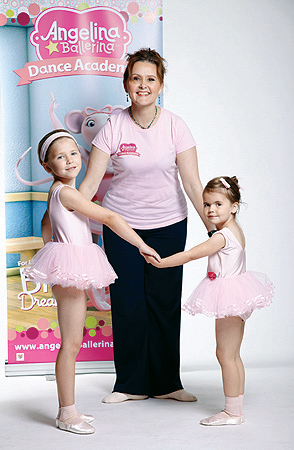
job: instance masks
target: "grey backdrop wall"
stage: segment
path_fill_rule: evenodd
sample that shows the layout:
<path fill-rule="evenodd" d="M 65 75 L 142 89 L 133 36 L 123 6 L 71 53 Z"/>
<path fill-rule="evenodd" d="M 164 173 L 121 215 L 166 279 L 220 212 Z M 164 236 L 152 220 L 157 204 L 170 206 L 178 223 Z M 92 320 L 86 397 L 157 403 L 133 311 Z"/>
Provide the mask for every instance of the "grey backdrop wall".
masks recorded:
<path fill-rule="evenodd" d="M 169 63 L 165 91 L 165 107 L 183 117 L 190 127 L 197 143 L 201 179 L 204 184 L 216 175 L 237 175 L 245 190 L 241 192 L 247 205 L 242 205 L 239 220 L 247 238 L 247 265 L 250 269 L 267 273 L 276 286 L 276 297 L 271 307 L 254 313 L 246 325 L 243 353 L 245 364 L 276 364 L 293 362 L 293 307 L 292 282 L 294 274 L 292 258 L 294 241 L 292 232 L 293 214 L 293 120 L 294 104 L 293 85 L 294 3 L 290 0 L 191 0 L 183 2 L 167 0 L 164 9 L 164 55 Z M 192 317 L 182 313 L 182 369 L 215 364 L 214 347 L 214 321 L 206 317 Z M 183 302 L 205 274 L 206 261 L 196 261 L 185 266 L 184 276 Z M 205 229 L 190 206 L 188 241 L 188 248 L 206 239 Z"/>
<path fill-rule="evenodd" d="M 168 71 L 165 88 L 165 107 L 184 118 L 190 127 L 197 142 L 201 178 L 204 184 L 212 177 L 220 175 L 237 175 L 243 188 L 243 199 L 246 204 L 242 205 L 239 220 L 247 238 L 247 264 L 250 269 L 265 272 L 269 275 L 276 287 L 276 296 L 272 307 L 254 313 L 247 323 L 243 348 L 245 364 L 250 365 L 284 364 L 293 363 L 293 348 L 294 334 L 292 322 L 293 312 L 292 288 L 293 270 L 293 236 L 292 232 L 293 212 L 293 190 L 292 179 L 293 155 L 293 34 L 294 4 L 292 0 L 189 0 L 182 2 L 175 0 L 164 0 L 164 55 L 168 62 Z M 191 317 L 183 312 L 182 327 L 182 366 L 184 370 L 217 365 L 214 354 L 214 320 L 204 317 Z M 0 365 L 2 370 L 6 352 L 6 296 L 4 216 L 2 212 L 0 220 Z M 183 302 L 205 274 L 206 260 L 189 263 L 184 270 Z M 189 213 L 188 248 L 206 239 L 205 229 L 190 206 Z M 0 208 L 4 212 L 3 162 L 0 166 Z"/>

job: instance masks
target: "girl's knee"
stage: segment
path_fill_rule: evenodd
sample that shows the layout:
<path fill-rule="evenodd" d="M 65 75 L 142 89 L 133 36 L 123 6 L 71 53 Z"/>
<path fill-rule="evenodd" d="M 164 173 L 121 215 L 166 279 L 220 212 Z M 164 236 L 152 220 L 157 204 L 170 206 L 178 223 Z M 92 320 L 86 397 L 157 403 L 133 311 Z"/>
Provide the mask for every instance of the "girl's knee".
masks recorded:
<path fill-rule="evenodd" d="M 71 340 L 67 339 L 62 342 L 61 343 L 61 349 L 69 354 L 71 354 L 76 357 L 79 352 L 82 344 L 82 340 L 84 339 L 80 338 L 82 339 L 75 339 Z"/>
<path fill-rule="evenodd" d="M 221 365 L 222 359 L 223 361 L 224 356 L 223 352 L 218 348 L 216 348 L 216 357 L 220 365 Z"/>
<path fill-rule="evenodd" d="M 216 350 L 216 357 L 220 365 L 223 366 L 229 364 L 236 363 L 239 358 L 240 358 L 239 355 L 234 352 L 230 352 L 226 349 L 222 349 L 218 348 Z"/>

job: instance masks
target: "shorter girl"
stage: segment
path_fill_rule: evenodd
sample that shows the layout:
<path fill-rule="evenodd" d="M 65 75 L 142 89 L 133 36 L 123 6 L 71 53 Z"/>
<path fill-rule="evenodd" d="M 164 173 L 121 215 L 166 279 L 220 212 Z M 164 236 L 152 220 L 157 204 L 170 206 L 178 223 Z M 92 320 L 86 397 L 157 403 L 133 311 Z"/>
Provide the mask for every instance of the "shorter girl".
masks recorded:
<path fill-rule="evenodd" d="M 243 364 L 240 355 L 240 349 L 243 337 L 245 320 L 250 317 L 252 311 L 269 305 L 273 296 L 273 286 L 265 274 L 246 271 L 245 237 L 235 218 L 240 202 L 240 193 L 237 177 L 219 177 L 209 181 L 203 192 L 204 214 L 207 219 L 216 229 L 211 238 L 188 251 L 181 252 L 163 259 L 158 263 L 152 258 L 146 259 L 155 266 L 161 268 L 180 265 L 209 255 L 207 276 L 200 283 L 193 292 L 182 309 L 194 315 L 200 313 L 216 318 L 216 327 L 217 357 L 222 370 L 223 386 L 225 397 L 225 407 L 223 411 L 200 421 L 201 425 L 237 425 L 245 422 L 243 411 L 243 400 L 245 377 Z"/>
<path fill-rule="evenodd" d="M 43 240 L 46 245 L 38 251 L 24 271 L 25 275 L 36 282 L 49 284 L 57 303 L 58 318 L 61 335 L 61 345 L 56 362 L 56 376 L 59 404 L 59 410 L 56 421 L 57 428 L 79 434 L 90 434 L 95 432 L 94 427 L 90 424 L 95 418 L 76 412 L 74 396 L 75 372 L 75 362 L 82 343 L 87 304 L 86 289 L 93 287 L 97 289 L 107 286 L 117 278 L 102 249 L 93 243 L 88 219 L 93 219 L 104 224 L 124 239 L 138 248 L 142 255 L 148 254 L 159 260 L 158 254 L 148 246 L 144 242 L 129 226 L 122 217 L 115 213 L 97 205 L 86 199 L 75 187 L 76 178 L 81 168 L 81 155 L 76 141 L 66 130 L 54 130 L 43 137 L 38 146 L 38 153 L 40 162 L 47 172 L 52 174 L 54 178 L 48 197 L 48 211 L 52 226 L 53 238 L 42 230 Z"/>

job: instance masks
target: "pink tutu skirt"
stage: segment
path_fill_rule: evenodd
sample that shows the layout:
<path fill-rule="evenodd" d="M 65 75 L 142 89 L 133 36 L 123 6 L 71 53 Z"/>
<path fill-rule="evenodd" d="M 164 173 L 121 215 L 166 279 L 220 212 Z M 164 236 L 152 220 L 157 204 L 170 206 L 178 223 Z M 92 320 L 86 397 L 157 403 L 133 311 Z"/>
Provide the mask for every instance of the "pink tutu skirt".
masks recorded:
<path fill-rule="evenodd" d="M 74 287 L 81 290 L 86 290 L 92 287 L 99 289 L 113 283 L 117 277 L 104 252 L 97 244 L 84 245 L 77 245 L 65 243 L 49 242 L 43 248 L 38 251 L 24 270 L 24 274 L 33 281 L 52 286 L 57 285 L 64 287 Z"/>
<path fill-rule="evenodd" d="M 262 308 L 271 304 L 274 293 L 274 288 L 271 282 L 265 274 L 257 272 L 248 271 L 240 275 L 227 278 L 217 278 L 212 280 L 208 277 L 204 278 L 196 288 L 181 309 L 193 315 L 201 313 L 210 317 L 223 318 L 230 316 L 240 316 L 244 321 L 250 316 L 253 310 Z"/>

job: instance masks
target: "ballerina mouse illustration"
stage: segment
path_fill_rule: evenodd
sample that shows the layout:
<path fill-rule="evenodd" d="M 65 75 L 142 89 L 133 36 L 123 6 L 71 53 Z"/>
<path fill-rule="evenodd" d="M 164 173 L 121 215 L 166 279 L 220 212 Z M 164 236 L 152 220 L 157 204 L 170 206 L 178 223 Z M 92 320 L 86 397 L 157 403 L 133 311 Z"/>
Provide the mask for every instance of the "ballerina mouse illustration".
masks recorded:
<path fill-rule="evenodd" d="M 204 214 L 207 219 L 216 228 L 210 234 L 210 239 L 196 246 L 189 250 L 172 255 L 158 262 L 148 256 L 147 261 L 159 268 L 181 265 L 190 261 L 208 256 L 208 264 L 207 275 L 196 288 L 183 306 L 183 310 L 193 315 L 201 313 L 216 319 L 216 328 L 217 358 L 222 370 L 223 387 L 225 398 L 225 407 L 223 411 L 201 420 L 200 424 L 209 426 L 230 425 L 238 425 L 245 422 L 245 417 L 243 413 L 243 402 L 245 378 L 244 366 L 240 354 L 240 349 L 244 333 L 245 322 L 250 316 L 254 310 L 270 305 L 274 293 L 272 283 L 265 274 L 246 270 L 245 240 L 243 232 L 235 219 L 241 200 L 240 190 L 237 177 L 217 177 L 208 182 L 203 192 L 203 202 Z"/>
<path fill-rule="evenodd" d="M 79 434 L 91 434 L 95 432 L 95 428 L 90 424 L 94 420 L 93 416 L 78 413 L 75 406 L 75 362 L 82 343 L 84 322 L 86 317 L 87 302 L 86 289 L 92 287 L 99 289 L 114 282 L 117 277 L 104 252 L 99 246 L 93 243 L 88 219 L 99 221 L 107 226 L 125 240 L 137 247 L 142 256 L 148 255 L 160 261 L 159 255 L 142 240 L 121 216 L 98 205 L 88 200 L 75 188 L 76 178 L 81 168 L 82 161 L 77 142 L 66 130 L 54 130 L 44 136 L 39 143 L 38 150 L 39 161 L 48 173 L 52 174 L 54 179 L 49 191 L 47 208 L 52 225 L 53 237 L 42 230 L 42 235 L 45 245 L 42 249 L 38 251 L 24 270 L 25 276 L 34 281 L 49 284 L 57 303 L 57 309 L 59 325 L 61 334 L 61 346 L 56 361 L 55 367 L 59 406 L 56 422 L 57 427 L 63 430 Z"/>

